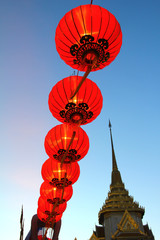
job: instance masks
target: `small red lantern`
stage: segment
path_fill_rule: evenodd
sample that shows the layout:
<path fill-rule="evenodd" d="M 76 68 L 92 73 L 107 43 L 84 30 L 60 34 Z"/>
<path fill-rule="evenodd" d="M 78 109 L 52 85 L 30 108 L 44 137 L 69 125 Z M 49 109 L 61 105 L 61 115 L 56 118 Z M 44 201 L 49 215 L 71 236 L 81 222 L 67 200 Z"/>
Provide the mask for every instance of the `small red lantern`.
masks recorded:
<path fill-rule="evenodd" d="M 115 59 L 119 52 L 122 44 L 122 34 L 120 26 L 118 22 L 114 16 L 107 10 L 97 5 L 88 4 L 77 7 L 66 13 L 64 17 L 60 21 L 57 27 L 56 32 L 55 38 L 56 46 L 58 52 L 60 56 L 65 62 L 67 64 L 73 68 L 82 71 L 86 71 L 89 65 L 93 65 L 96 57 L 96 61 L 92 69 L 92 71 L 98 70 L 103 68 L 111 63 Z"/>
<path fill-rule="evenodd" d="M 48 156 L 55 159 L 59 161 L 61 161 L 68 148 L 69 147 L 69 150 L 64 161 L 64 163 L 66 163 L 78 161 L 84 157 L 87 153 L 89 148 L 89 139 L 87 135 L 83 129 L 79 127 L 73 129 L 71 125 L 67 124 L 62 124 L 56 126 L 50 130 L 46 136 L 45 141 L 45 149 Z M 72 143 L 70 147 L 69 146 L 73 136 L 74 129 L 75 131 L 76 129 L 76 133 Z"/>
<path fill-rule="evenodd" d="M 41 185 L 40 189 L 40 193 L 43 198 L 47 199 L 48 202 L 53 204 L 57 202 L 58 200 L 58 204 L 65 203 L 63 202 L 69 201 L 72 196 L 73 192 L 73 189 L 71 185 L 67 187 L 63 188 L 65 189 L 54 187 L 50 184 L 47 182 L 43 182 Z"/>
<path fill-rule="evenodd" d="M 38 200 L 38 207 L 41 212 L 48 215 L 49 216 L 55 216 L 63 213 L 65 210 L 67 206 L 67 203 L 65 202 L 61 204 L 58 204 L 58 200 L 56 205 L 56 203 L 54 204 L 52 204 L 50 203 L 41 196 L 40 196 Z"/>
<path fill-rule="evenodd" d="M 82 79 L 82 77 L 80 76 L 72 76 L 65 78 L 57 83 L 52 89 L 49 95 L 49 108 L 53 116 L 58 120 L 63 123 L 67 122 L 69 123 L 86 124 L 91 122 L 100 114 L 102 107 L 103 98 L 100 90 L 96 84 L 92 81 L 90 79 L 86 79 L 79 90 L 77 94 L 71 99 L 70 99 L 72 94 L 74 93 Z"/>
<path fill-rule="evenodd" d="M 62 166 L 60 162 L 58 162 L 50 158 L 47 160 L 46 160 L 42 166 L 42 172 L 41 170 L 42 178 L 45 180 L 43 181 L 47 181 L 54 186 L 58 188 L 63 188 L 75 183 L 78 179 L 80 174 L 80 170 L 79 166 L 77 162 L 75 162 L 71 164 L 65 164 L 64 162 Z"/>
<path fill-rule="evenodd" d="M 49 224 L 51 224 L 52 227 L 54 223 L 59 221 L 62 217 L 62 214 L 57 215 L 53 216 L 49 216 L 49 215 L 42 212 L 39 208 L 38 206 L 37 213 L 38 217 L 41 221 L 46 222 Z"/>

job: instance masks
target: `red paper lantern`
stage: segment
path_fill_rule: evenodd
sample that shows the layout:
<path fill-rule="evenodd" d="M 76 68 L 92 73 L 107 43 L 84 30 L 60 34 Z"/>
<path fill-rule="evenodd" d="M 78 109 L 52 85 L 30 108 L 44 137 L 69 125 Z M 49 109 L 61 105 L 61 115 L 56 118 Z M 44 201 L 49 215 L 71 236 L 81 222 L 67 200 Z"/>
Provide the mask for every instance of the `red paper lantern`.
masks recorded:
<path fill-rule="evenodd" d="M 67 187 L 63 188 L 65 189 L 54 187 L 50 184 L 47 182 L 43 182 L 41 185 L 40 189 L 40 193 L 43 198 L 47 199 L 48 202 L 53 204 L 57 202 L 58 200 L 58 204 L 68 201 L 69 201 L 72 196 L 73 192 L 73 189 L 71 185 Z"/>
<path fill-rule="evenodd" d="M 71 145 L 69 149 L 69 151 L 64 161 L 66 163 L 78 161 L 84 157 L 87 153 L 89 148 L 89 139 L 87 135 L 83 129 L 79 127 L 78 127 L 74 129 L 71 125 L 67 124 L 62 124 L 56 126 L 50 130 L 46 136 L 45 141 L 45 148 L 46 152 L 50 158 L 53 158 L 59 161 L 61 161 L 71 141 L 73 134 L 74 130 L 76 130 L 76 134 Z"/>
<path fill-rule="evenodd" d="M 38 217 L 41 221 L 46 222 L 49 224 L 51 224 L 52 227 L 53 225 L 53 223 L 57 222 L 62 218 L 62 214 L 61 214 L 54 216 L 49 216 L 49 215 L 42 212 L 39 208 L 38 206 L 37 213 Z"/>
<path fill-rule="evenodd" d="M 49 95 L 49 108 L 53 116 L 58 120 L 63 123 L 67 122 L 69 123 L 86 124 L 91 122 L 100 114 L 102 107 L 103 98 L 100 90 L 96 84 L 92 81 L 90 79 L 86 79 L 84 83 L 82 85 L 78 92 L 73 98 L 71 101 L 70 97 L 75 91 L 82 78 L 81 76 L 71 76 L 66 78 L 65 78 L 57 83 L 52 89 Z"/>
<path fill-rule="evenodd" d="M 67 206 L 67 203 L 65 202 L 61 204 L 57 204 L 59 203 L 55 204 L 55 203 L 53 204 L 50 203 L 41 196 L 40 196 L 38 200 L 38 207 L 41 212 L 48 215 L 49 216 L 55 216 L 63 213 L 65 210 Z"/>
<path fill-rule="evenodd" d="M 73 68 L 82 71 L 86 71 L 88 66 L 93 64 L 93 60 L 96 56 L 97 61 L 92 71 L 98 70 L 103 68 L 111 63 L 115 59 L 119 52 L 122 44 L 122 34 L 120 26 L 118 22 L 114 16 L 107 10 L 97 5 L 88 4 L 77 7 L 66 13 L 64 17 L 60 21 L 57 27 L 56 32 L 55 38 L 56 46 L 58 52 L 60 56 L 65 62 L 67 64 Z"/>
<path fill-rule="evenodd" d="M 67 164 L 63 163 L 62 167 L 61 164 L 61 163 L 49 158 L 50 159 L 46 160 L 42 166 L 42 172 L 41 170 L 42 178 L 45 180 L 43 181 L 47 181 L 54 186 L 58 188 L 63 188 L 75 183 L 78 179 L 80 174 L 80 170 L 79 166 L 77 162 L 75 162 L 71 164 Z"/>

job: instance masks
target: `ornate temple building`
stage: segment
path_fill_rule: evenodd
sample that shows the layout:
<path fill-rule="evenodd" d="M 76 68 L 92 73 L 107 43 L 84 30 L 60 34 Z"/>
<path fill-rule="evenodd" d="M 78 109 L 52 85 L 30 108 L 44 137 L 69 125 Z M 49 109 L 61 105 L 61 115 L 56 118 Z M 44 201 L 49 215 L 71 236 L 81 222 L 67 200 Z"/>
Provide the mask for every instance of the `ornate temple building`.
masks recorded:
<path fill-rule="evenodd" d="M 96 226 L 96 228 L 89 240 L 126 240 L 124 239 L 131 240 L 155 240 L 152 232 L 149 228 L 148 224 L 143 226 L 142 220 L 145 210 L 143 207 L 139 206 L 139 204 L 133 200 L 133 197 L 129 196 L 129 194 L 125 187 L 124 183 L 122 181 L 121 175 L 117 165 L 113 144 L 111 128 L 111 124 L 109 123 L 111 141 L 112 155 L 112 172 L 110 190 L 104 204 L 100 210 L 98 215 L 99 219 L 99 224 L 102 226 Z"/>

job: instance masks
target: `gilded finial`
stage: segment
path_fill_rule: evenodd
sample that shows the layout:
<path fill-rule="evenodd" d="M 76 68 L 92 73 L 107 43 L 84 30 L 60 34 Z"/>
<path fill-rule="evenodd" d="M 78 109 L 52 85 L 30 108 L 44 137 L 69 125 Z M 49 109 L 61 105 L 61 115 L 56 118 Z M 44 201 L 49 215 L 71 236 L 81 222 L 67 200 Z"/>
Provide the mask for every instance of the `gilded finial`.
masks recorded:
<path fill-rule="evenodd" d="M 112 156 L 112 185 L 114 185 L 116 183 L 122 183 L 121 176 L 119 171 L 117 165 L 115 154 L 114 149 L 112 136 L 112 132 L 111 128 L 112 126 L 110 120 L 109 120 L 110 136 L 111 140 Z"/>
<path fill-rule="evenodd" d="M 112 154 L 112 166 L 113 170 L 117 170 L 119 168 L 117 166 L 115 154 L 113 144 L 112 133 L 111 128 L 112 126 L 110 120 L 109 121 L 110 135 L 111 140 Z"/>

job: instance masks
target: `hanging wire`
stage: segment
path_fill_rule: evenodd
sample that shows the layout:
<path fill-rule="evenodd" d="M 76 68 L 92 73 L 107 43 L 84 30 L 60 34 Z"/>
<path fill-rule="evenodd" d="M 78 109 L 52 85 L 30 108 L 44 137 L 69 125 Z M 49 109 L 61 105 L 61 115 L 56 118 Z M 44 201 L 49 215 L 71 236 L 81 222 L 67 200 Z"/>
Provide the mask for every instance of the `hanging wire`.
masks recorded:
<path fill-rule="evenodd" d="M 45 233 L 42 239 L 43 240 L 47 239 L 46 238 L 47 233 L 50 226 L 48 224 L 50 221 L 52 217 L 52 213 L 53 214 L 55 209 L 58 204 L 58 198 L 54 205 L 53 206 L 52 211 L 49 216 L 45 223 L 46 227 Z M 69 151 L 69 149 L 72 144 L 76 134 L 76 131 L 73 131 L 72 137 L 70 141 L 69 145 L 64 155 L 61 160 L 61 170 L 63 165 L 63 164 L 66 158 Z M 63 198 L 65 185 L 66 183 L 66 179 L 67 173 L 65 173 L 64 181 L 63 184 L 62 189 L 62 193 L 60 201 L 61 202 Z M 51 228 L 53 229 L 54 227 L 55 221 L 54 218 L 51 224 Z"/>
<path fill-rule="evenodd" d="M 44 236 L 43 236 L 42 240 L 45 240 L 47 235 L 48 230 L 51 226 L 52 230 L 54 228 L 55 220 L 53 219 L 52 221 L 51 219 L 53 215 L 54 211 L 58 204 L 58 198 L 55 203 L 54 205 L 53 203 L 53 206 L 52 211 L 48 217 L 45 223 L 45 227 L 46 227 Z"/>
<path fill-rule="evenodd" d="M 52 229 L 54 229 L 55 221 L 55 220 L 54 218 L 51 222 L 51 225 L 49 223 L 52 217 L 52 213 L 53 214 L 56 207 L 57 205 L 58 207 L 58 201 L 61 202 L 62 202 L 63 198 L 65 185 L 66 183 L 66 179 L 67 173 L 65 173 L 64 181 L 63 184 L 62 189 L 62 193 L 60 201 L 57 199 L 55 203 L 56 204 L 53 204 L 52 212 L 50 214 L 48 218 L 45 223 L 45 228 L 46 226 L 45 233 L 43 236 L 42 240 L 45 240 L 47 235 L 48 230 L 51 226 Z"/>
<path fill-rule="evenodd" d="M 76 134 L 76 131 L 73 131 L 72 137 L 70 141 L 69 145 L 66 151 L 61 160 L 61 169 L 66 158 L 69 151 L 70 147 L 72 144 Z"/>
<path fill-rule="evenodd" d="M 89 65 L 81 80 L 74 93 L 75 94 L 71 94 L 70 100 L 72 100 L 75 95 L 77 94 L 83 83 L 89 74 L 92 70 L 92 69 L 95 65 L 96 64 L 98 59 L 97 60 L 97 56 L 94 56 L 94 58 L 92 64 L 93 65 Z"/>
<path fill-rule="evenodd" d="M 73 71 L 72 76 L 75 76 L 75 71 Z"/>
<path fill-rule="evenodd" d="M 92 67 L 90 65 L 87 70 L 82 78 L 82 79 L 74 93 L 70 98 L 70 99 L 74 99 L 73 98 L 78 92 L 83 83 L 91 71 Z"/>
<path fill-rule="evenodd" d="M 79 70 L 77 70 L 77 76 L 79 76 Z"/>

